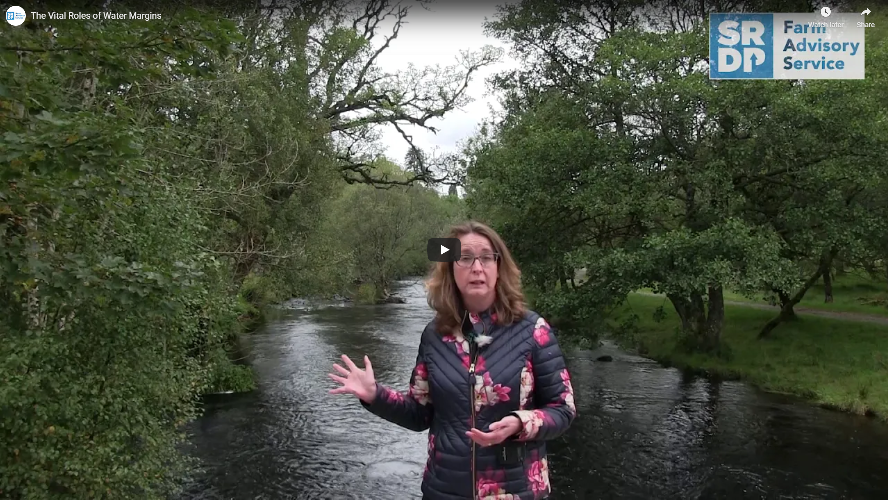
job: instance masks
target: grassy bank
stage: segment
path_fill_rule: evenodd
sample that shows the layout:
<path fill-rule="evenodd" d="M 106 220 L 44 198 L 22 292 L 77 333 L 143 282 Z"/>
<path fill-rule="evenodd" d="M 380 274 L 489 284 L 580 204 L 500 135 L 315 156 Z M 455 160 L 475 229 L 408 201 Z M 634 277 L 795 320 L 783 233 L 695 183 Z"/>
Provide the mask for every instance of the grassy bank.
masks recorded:
<path fill-rule="evenodd" d="M 884 280 L 874 280 L 861 271 L 853 271 L 835 277 L 833 281 L 833 301 L 828 303 L 824 301 L 825 294 L 822 282 L 811 287 L 796 309 L 812 309 L 845 313 L 857 313 L 882 316 L 888 317 L 888 307 L 884 304 L 888 303 L 888 284 Z M 749 298 L 737 293 L 725 291 L 725 300 L 729 302 L 740 302 L 767 305 L 766 297 Z M 650 289 L 641 289 L 642 292 L 650 292 Z"/>
<path fill-rule="evenodd" d="M 888 422 L 888 326 L 815 317 L 803 317 L 796 321 L 780 325 L 768 340 L 757 340 L 756 335 L 761 326 L 773 316 L 772 312 L 735 305 L 726 307 L 726 322 L 723 339 L 730 349 L 729 360 L 698 354 L 688 354 L 676 349 L 678 317 L 668 300 L 658 297 L 633 294 L 610 322 L 614 327 L 634 315 L 638 316 L 637 331 L 618 335 L 616 340 L 625 347 L 638 349 L 641 354 L 670 366 L 701 371 L 714 375 L 745 380 L 765 390 L 798 395 L 824 406 L 860 414 L 873 414 Z M 658 322 L 654 318 L 654 313 L 661 305 L 666 316 Z"/>

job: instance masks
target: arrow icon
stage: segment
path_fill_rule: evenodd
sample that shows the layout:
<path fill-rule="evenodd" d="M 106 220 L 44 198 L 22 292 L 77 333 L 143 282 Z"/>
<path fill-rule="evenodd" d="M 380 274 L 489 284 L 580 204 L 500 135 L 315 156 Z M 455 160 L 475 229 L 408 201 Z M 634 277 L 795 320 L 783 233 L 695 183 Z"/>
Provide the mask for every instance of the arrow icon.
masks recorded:
<path fill-rule="evenodd" d="M 442 255 L 450 250 L 446 247 L 442 245 L 440 248 L 441 248 L 441 253 Z"/>
<path fill-rule="evenodd" d="M 861 14 L 862 15 L 869 15 L 871 13 L 870 9 L 866 8 Z"/>

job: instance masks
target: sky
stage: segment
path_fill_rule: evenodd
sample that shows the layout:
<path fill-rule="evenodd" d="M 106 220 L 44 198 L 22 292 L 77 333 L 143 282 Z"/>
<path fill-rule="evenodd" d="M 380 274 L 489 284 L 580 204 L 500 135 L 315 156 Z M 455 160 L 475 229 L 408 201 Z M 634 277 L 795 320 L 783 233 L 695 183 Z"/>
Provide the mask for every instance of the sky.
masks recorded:
<path fill-rule="evenodd" d="M 440 153 L 456 150 L 459 143 L 474 134 L 482 120 L 491 116 L 490 106 L 498 108 L 495 98 L 489 94 L 485 80 L 497 72 L 515 67 L 517 63 L 509 56 L 508 47 L 504 42 L 485 36 L 483 32 L 484 17 L 493 20 L 497 8 L 493 2 L 482 1 L 472 4 L 447 0 L 441 0 L 430 5 L 426 10 L 419 6 L 412 7 L 398 36 L 379 58 L 379 65 L 385 71 L 397 71 L 406 68 L 410 62 L 419 68 L 436 65 L 447 66 L 457 64 L 456 58 L 461 50 L 479 51 L 485 44 L 505 49 L 500 63 L 483 68 L 476 73 L 466 91 L 474 102 L 428 123 L 438 129 L 438 133 L 434 134 L 419 127 L 408 127 L 404 130 L 413 136 L 414 144 L 426 151 L 437 147 Z M 407 141 L 392 127 L 385 127 L 381 140 L 386 149 L 385 156 L 401 164 L 408 149 Z"/>

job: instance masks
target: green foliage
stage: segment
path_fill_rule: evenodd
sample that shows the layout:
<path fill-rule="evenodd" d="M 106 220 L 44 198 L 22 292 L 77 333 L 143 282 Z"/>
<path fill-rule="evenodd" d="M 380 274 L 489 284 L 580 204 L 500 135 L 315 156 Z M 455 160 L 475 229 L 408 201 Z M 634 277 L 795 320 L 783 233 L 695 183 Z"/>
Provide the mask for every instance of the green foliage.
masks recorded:
<path fill-rule="evenodd" d="M 168 56 L 202 64 L 198 54 L 224 53 L 232 25 L 207 20 L 190 10 L 170 32 L 160 23 L 144 23 L 134 30 L 126 23 L 71 22 L 51 36 L 40 28 L 3 31 L 3 45 L 31 49 L 28 53 L 0 52 L 3 134 L 0 143 L 4 166 L 0 188 L 0 368 L 0 434 L 4 443 L 0 468 L 0 491 L 5 498 L 162 497 L 174 487 L 187 464 L 176 448 L 183 438 L 178 428 L 195 415 L 194 398 L 210 385 L 216 365 L 205 355 L 211 347 L 224 344 L 235 326 L 225 266 L 210 255 L 196 251 L 205 234 L 205 218 L 184 192 L 158 185 L 144 173 L 153 170 L 153 158 L 145 155 L 148 133 L 133 120 L 140 110 L 115 91 L 123 86 L 156 82 L 170 77 L 157 62 Z M 195 77 L 205 69 L 182 65 L 178 76 Z M 201 43 L 189 37 L 192 32 L 212 33 L 213 42 Z M 53 50 L 80 44 L 89 32 L 90 50 Z M 145 39 L 163 40 L 146 48 Z"/>
<path fill-rule="evenodd" d="M 270 277 L 251 274 L 244 279 L 240 289 L 240 296 L 251 306 L 255 308 L 260 308 L 277 303 L 286 298 L 277 294 L 277 290 L 273 281 Z"/>
<path fill-rule="evenodd" d="M 375 164 L 374 175 L 412 182 L 398 166 L 367 159 L 376 126 L 439 117 L 466 100 L 464 92 L 450 87 L 486 63 L 491 55 L 466 59 L 468 68 L 443 75 L 416 72 L 409 81 L 380 74 L 370 36 L 344 20 L 348 9 L 311 7 L 283 16 L 250 15 L 229 19 L 218 10 L 185 8 L 178 4 L 158 2 L 163 21 L 133 22 L 28 20 L 22 27 L 0 31 L 0 312 L 0 497 L 15 499 L 90 498 L 169 498 L 190 464 L 179 452 L 182 425 L 197 415 L 195 402 L 200 393 L 253 390 L 253 375 L 238 347 L 242 335 L 261 321 L 266 307 L 295 293 L 338 293 L 360 279 L 374 299 L 391 279 L 421 270 L 425 260 L 416 247 L 458 211 L 461 203 L 424 188 L 401 188 L 378 192 L 367 186 L 349 186 L 342 180 L 386 183 L 365 174 L 364 165 Z M 375 225 L 397 227 L 374 246 L 382 254 L 362 254 L 369 232 L 367 214 Z M 392 12 L 365 12 L 367 19 L 407 13 L 395 5 Z M 358 141 L 358 154 L 341 135 Z"/>
<path fill-rule="evenodd" d="M 255 382 L 252 371 L 248 365 L 232 363 L 231 361 L 232 355 L 228 353 L 224 348 L 218 347 L 211 352 L 208 357 L 212 361 L 208 364 L 212 367 L 212 371 L 209 375 L 210 384 L 207 387 L 206 392 L 213 393 L 230 391 L 239 392 L 247 392 L 255 389 Z"/>
<path fill-rule="evenodd" d="M 326 247 L 331 255 L 340 256 L 337 268 L 341 286 L 353 282 L 371 284 L 377 299 L 386 298 L 391 281 L 405 277 L 426 274 L 429 265 L 426 253 L 426 242 L 428 238 L 440 236 L 448 225 L 461 218 L 461 202 L 457 199 L 443 197 L 432 189 L 419 186 L 395 186 L 385 189 L 378 189 L 364 185 L 352 185 L 344 189 L 326 208 L 323 233 L 330 246 Z M 381 160 L 374 166 L 373 175 L 390 179 L 406 178 L 406 173 L 387 160 Z M 362 288 L 358 295 L 371 302 L 365 295 L 370 288 Z"/>
<path fill-rule="evenodd" d="M 354 299 L 358 304 L 375 304 L 378 297 L 376 286 L 372 283 L 364 283 L 359 286 Z"/>
<path fill-rule="evenodd" d="M 552 8 L 522 4 L 504 8 L 499 19 L 487 24 L 493 34 L 513 42 L 526 67 L 496 77 L 506 111 L 502 119 L 487 127 L 466 146 L 467 202 L 472 216 L 486 219 L 503 233 L 522 267 L 526 284 L 537 291 L 536 303 L 544 311 L 585 326 L 603 317 L 631 291 L 643 286 L 666 293 L 681 316 L 686 343 L 717 350 L 723 320 L 718 313 L 725 288 L 749 296 L 776 289 L 787 299 L 805 290 L 821 264 L 830 266 L 835 255 L 876 271 L 887 233 L 888 139 L 888 74 L 888 45 L 883 41 L 867 46 L 867 79 L 862 81 L 711 81 L 707 75 L 708 37 L 705 18 L 678 5 L 666 10 L 675 16 L 671 25 L 628 6 L 612 7 L 579 1 Z M 609 20 L 610 30 L 595 29 L 591 16 Z"/>

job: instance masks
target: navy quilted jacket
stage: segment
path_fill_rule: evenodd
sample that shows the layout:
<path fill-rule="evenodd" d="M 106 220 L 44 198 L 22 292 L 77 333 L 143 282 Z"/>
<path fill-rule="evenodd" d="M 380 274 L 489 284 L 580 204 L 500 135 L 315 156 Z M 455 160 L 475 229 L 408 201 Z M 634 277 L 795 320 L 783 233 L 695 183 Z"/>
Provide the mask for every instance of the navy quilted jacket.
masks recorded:
<path fill-rule="evenodd" d="M 500 325 L 488 313 L 467 315 L 462 334 L 440 335 L 431 321 L 422 334 L 416 363 L 406 392 L 399 392 L 379 384 L 373 404 L 362 403 L 369 411 L 393 423 L 415 431 L 429 430 L 428 459 L 422 482 L 423 498 L 429 500 L 526 500 L 547 498 L 550 492 L 545 442 L 563 434 L 576 416 L 572 386 L 562 353 L 552 330 L 545 320 L 534 312 L 528 312 L 523 319 L 511 325 Z M 472 426 L 486 432 L 490 424 L 510 414 L 518 416 L 523 424 L 523 430 L 501 446 L 485 447 L 474 444 L 465 434 Z M 474 342 L 470 342 L 472 332 L 477 332 Z"/>

